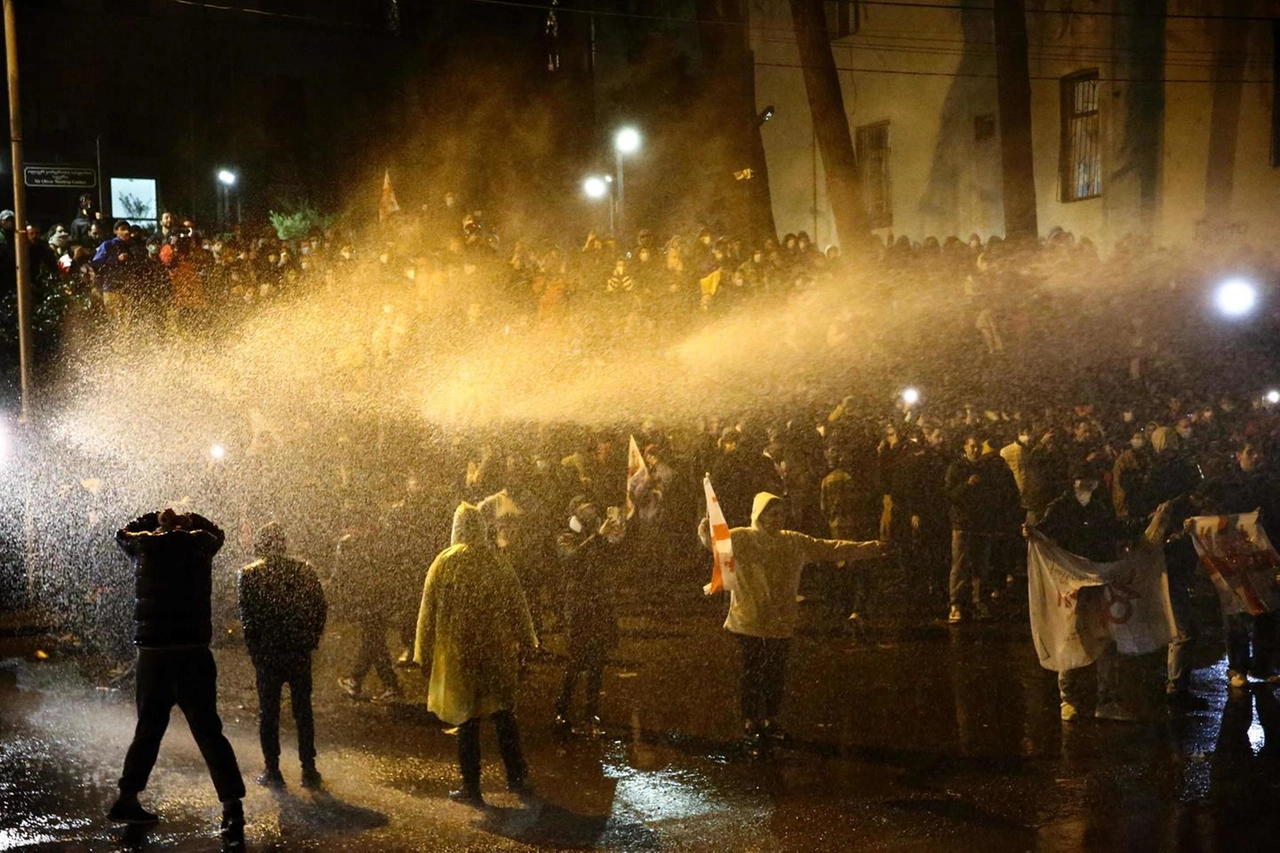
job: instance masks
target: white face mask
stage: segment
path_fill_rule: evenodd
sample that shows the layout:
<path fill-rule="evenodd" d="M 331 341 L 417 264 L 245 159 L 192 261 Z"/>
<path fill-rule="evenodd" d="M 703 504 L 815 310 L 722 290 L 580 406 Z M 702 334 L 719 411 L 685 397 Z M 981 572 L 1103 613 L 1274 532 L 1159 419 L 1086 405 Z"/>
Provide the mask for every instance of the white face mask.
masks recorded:
<path fill-rule="evenodd" d="M 577 533 L 581 533 L 583 529 L 583 525 L 579 518 L 575 515 L 570 518 L 569 522 L 569 526 L 572 532 Z"/>

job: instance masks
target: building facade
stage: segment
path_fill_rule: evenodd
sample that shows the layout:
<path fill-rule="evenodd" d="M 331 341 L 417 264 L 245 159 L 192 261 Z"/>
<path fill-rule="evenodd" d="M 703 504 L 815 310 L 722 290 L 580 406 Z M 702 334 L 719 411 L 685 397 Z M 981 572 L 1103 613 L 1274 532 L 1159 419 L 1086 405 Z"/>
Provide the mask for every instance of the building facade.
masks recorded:
<path fill-rule="evenodd" d="M 1042 237 L 1057 227 L 1092 240 L 1105 252 L 1130 235 L 1162 244 L 1198 239 L 1268 245 L 1280 222 L 1280 142 L 1277 137 L 1276 48 L 1280 3 L 1270 0 L 1028 0 L 1026 10 L 1037 219 Z M 880 237 L 1004 236 L 1004 222 L 993 0 L 893 0 L 827 0 L 828 29 L 859 164 L 863 204 L 872 226 Z M 758 103 L 774 105 L 777 116 L 763 132 L 775 216 L 780 232 L 806 230 L 822 245 L 838 241 L 827 200 L 822 162 L 816 148 L 788 1 L 752 0 L 751 33 Z"/>

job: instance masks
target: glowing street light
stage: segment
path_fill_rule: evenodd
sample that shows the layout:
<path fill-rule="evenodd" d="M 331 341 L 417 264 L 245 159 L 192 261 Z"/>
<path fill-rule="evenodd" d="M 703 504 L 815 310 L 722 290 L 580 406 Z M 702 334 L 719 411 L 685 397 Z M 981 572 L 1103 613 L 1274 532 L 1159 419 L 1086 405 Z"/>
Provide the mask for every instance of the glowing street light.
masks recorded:
<path fill-rule="evenodd" d="M 901 396 L 904 403 L 909 406 L 913 406 L 919 402 L 920 396 L 918 390 L 912 387 L 904 389 Z"/>
<path fill-rule="evenodd" d="M 238 174 L 234 170 L 227 168 L 220 168 L 216 174 L 219 208 L 219 225 L 224 228 L 230 223 L 230 195 L 238 180 Z M 237 213 L 239 208 L 237 202 Z"/>
<path fill-rule="evenodd" d="M 1258 293 L 1256 287 L 1245 279 L 1230 279 L 1222 284 L 1215 290 L 1214 301 L 1219 311 L 1224 315 L 1231 318 L 1240 318 L 1252 313 L 1258 303 Z"/>
<path fill-rule="evenodd" d="M 227 452 L 225 446 L 221 444 L 215 443 L 209 448 L 209 454 L 212 460 L 217 461 L 222 461 L 225 457 Z"/>
<path fill-rule="evenodd" d="M 1267 392 L 1265 396 L 1266 401 L 1273 405 L 1280 404 L 1280 391 L 1274 389 Z"/>
<path fill-rule="evenodd" d="M 583 183 L 583 191 L 586 196 L 594 200 L 600 200 L 609 197 L 612 180 L 610 176 L 603 176 L 593 175 L 587 177 Z M 609 215 L 609 232 L 614 233 L 614 227 L 616 199 L 610 198 Z"/>
<path fill-rule="evenodd" d="M 640 149 L 642 141 L 640 134 L 634 127 L 627 126 L 618 130 L 614 138 L 614 143 L 616 158 L 617 189 L 615 198 L 617 225 L 615 236 L 622 237 L 625 245 L 625 219 L 624 196 L 624 172 L 623 165 L 624 155 L 634 154 Z"/>

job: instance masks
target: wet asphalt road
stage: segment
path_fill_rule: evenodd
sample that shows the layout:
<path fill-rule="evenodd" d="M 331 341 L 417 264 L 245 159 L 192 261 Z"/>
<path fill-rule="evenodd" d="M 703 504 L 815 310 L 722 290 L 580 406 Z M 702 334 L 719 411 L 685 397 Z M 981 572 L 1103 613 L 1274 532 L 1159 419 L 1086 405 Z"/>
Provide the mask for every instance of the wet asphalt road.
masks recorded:
<path fill-rule="evenodd" d="M 472 810 L 444 797 L 456 784 L 455 741 L 425 713 L 425 682 L 403 671 L 407 702 L 385 706 L 346 699 L 335 685 L 355 654 L 355 626 L 335 621 L 316 656 L 316 711 L 323 794 L 301 790 L 287 709 L 282 737 L 287 790 L 276 795 L 251 783 L 260 769 L 252 672 L 241 646 L 218 647 L 221 712 L 250 789 L 245 805 L 250 850 L 443 851 L 561 849 L 761 851 L 894 850 L 1066 851 L 1071 850 L 1272 850 L 1280 833 L 1280 689 L 1258 685 L 1229 699 L 1219 638 L 1205 635 L 1198 647 L 1195 708 L 1170 712 L 1163 700 L 1163 656 L 1132 661 L 1124 696 L 1144 717 L 1139 723 L 1096 722 L 1089 707 L 1074 725 L 1059 722 L 1055 676 L 1039 667 L 1017 607 L 1001 621 L 947 627 L 937 614 L 895 605 L 872 615 L 857 632 L 819 602 L 805 605 L 805 629 L 793 646 L 784 719 L 795 744 L 755 760 L 737 747 L 737 649 L 720 627 L 724 603 L 690 593 L 651 611 L 630 610 L 605 680 L 603 739 L 556 738 L 548 727 L 559 671 L 556 658 L 532 664 L 518 712 L 537 796 L 524 802 L 506 793 L 490 729 L 484 734 L 486 810 Z M 216 850 L 217 799 L 181 715 L 176 713 L 143 802 L 163 817 L 147 835 L 130 835 L 104 820 L 134 721 L 131 696 L 100 688 L 92 659 L 60 653 L 47 636 L 0 636 L 0 850 Z M 545 639 L 553 653 L 563 638 L 551 631 Z M 35 660 L 36 647 L 51 648 L 49 660 Z"/>

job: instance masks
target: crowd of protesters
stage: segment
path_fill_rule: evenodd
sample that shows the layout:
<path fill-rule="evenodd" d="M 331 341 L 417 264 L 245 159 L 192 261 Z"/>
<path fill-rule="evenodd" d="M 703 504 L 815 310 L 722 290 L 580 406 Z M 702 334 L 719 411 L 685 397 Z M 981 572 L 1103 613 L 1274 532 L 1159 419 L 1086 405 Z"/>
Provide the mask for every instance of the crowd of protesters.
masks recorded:
<path fill-rule="evenodd" d="M 952 625 L 1009 611 L 1024 553 L 1024 526 L 1036 527 L 1061 497 L 1088 492 L 1102 516 L 1136 524 L 1167 511 L 1172 533 L 1164 545 L 1180 635 L 1169 652 L 1168 695 L 1178 701 L 1189 692 L 1189 652 L 1196 633 L 1188 592 L 1198 582 L 1190 543 L 1177 532 L 1192 514 L 1260 509 L 1273 539 L 1280 534 L 1280 497 L 1268 464 L 1280 435 L 1280 407 L 1266 397 L 1261 364 L 1198 361 L 1186 316 L 1198 313 L 1197 289 L 1218 261 L 1207 252 L 1155 255 L 1125 244 L 1103 262 L 1089 243 L 1057 231 L 1036 248 L 1006 248 L 998 239 L 892 240 L 872 257 L 846 258 L 800 234 L 754 244 L 701 229 L 688 241 L 640 232 L 626 246 L 592 233 L 582 246 L 533 246 L 500 240 L 481 215 L 448 201 L 416 218 L 390 222 L 364 242 L 338 228 L 298 240 L 202 235 L 195 223 L 165 214 L 152 236 L 119 222 L 112 235 L 53 228 L 56 275 L 93 311 L 126 325 L 136 305 L 164 304 L 174 328 L 195 331 L 265 300 L 305 296 L 309 288 L 344 287 L 349 275 L 401 290 L 420 314 L 491 326 L 577 323 L 603 349 L 622 332 L 649 330 L 663 340 L 706 318 L 874 273 L 876 293 L 860 295 L 886 322 L 832 315 L 823 345 L 839 355 L 857 347 L 896 369 L 912 358 L 939 380 L 923 400 L 839 387 L 838 378 L 799 397 L 679 423 L 635 422 L 608 428 L 512 424 L 468 430 L 462 439 L 419 442 L 413 461 L 366 458 L 373 488 L 352 500 L 319 539 L 338 544 L 327 572 L 332 592 L 366 636 L 342 691 L 391 703 L 403 695 L 395 665 L 431 664 L 423 639 L 428 555 L 448 551 L 454 508 L 464 501 L 469 533 L 453 545 L 492 546 L 510 562 L 527 603 L 534 635 L 564 631 L 567 661 L 554 723 L 571 731 L 577 682 L 586 675 L 585 727 L 598 730 L 601 674 L 618 633 L 614 613 L 622 589 L 652 596 L 700 586 L 709 565 L 695 532 L 703 509 L 702 474 L 709 473 L 730 528 L 782 526 L 817 538 L 889 545 L 884 550 L 797 549 L 795 553 L 892 564 L 890 571 L 820 568 L 813 590 L 854 621 L 876 617 L 890 580 L 923 611 Z M 785 653 L 772 644 L 744 644 L 744 663 L 760 673 L 741 698 L 749 737 L 758 740 L 776 726 Z M 1227 622 L 1231 685 L 1273 676 L 1274 620 Z M 894 310 L 924 299 L 936 325 L 892 323 Z M 466 773 L 478 768 L 478 727 L 467 728 Z M 645 470 L 627 477 L 630 439 L 643 451 Z M 972 369 L 943 386 L 953 351 Z M 1235 258 L 1265 283 L 1270 260 Z M 785 619 L 761 640 L 789 640 L 795 619 Z M 1000 376 L 1029 373 L 1039 379 L 1032 392 Z M 391 628 L 400 634 L 399 661 L 384 641 Z M 523 765 L 511 757 L 512 784 L 523 784 Z M 499 736 L 509 739 L 515 722 L 502 718 Z M 366 687 L 372 670 L 382 689 Z"/>

